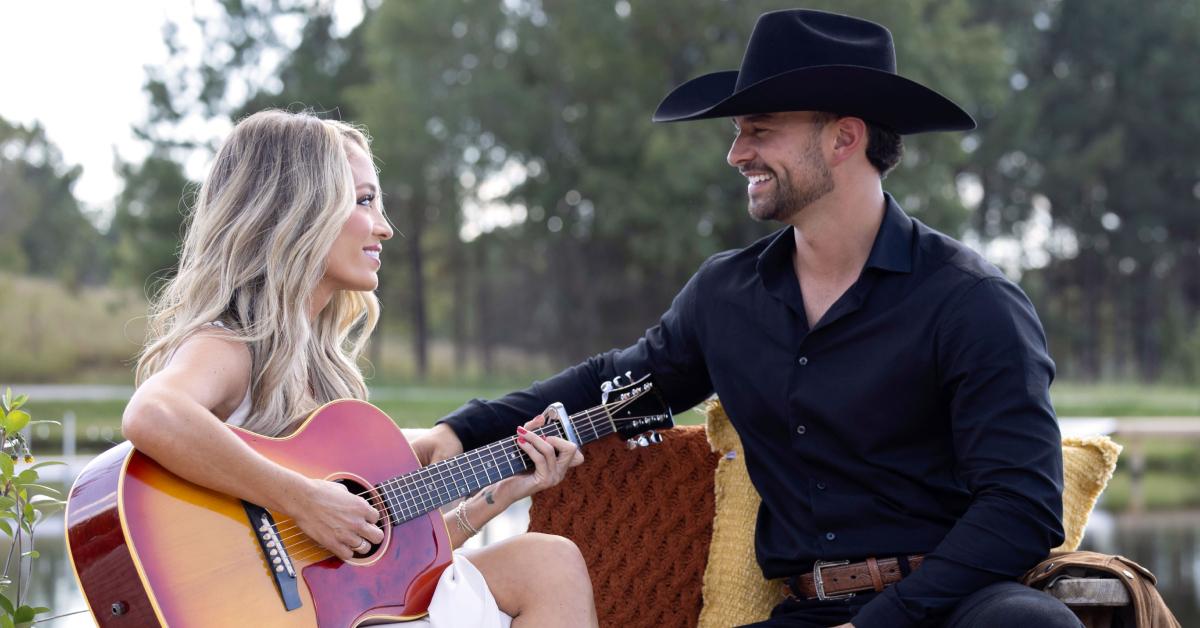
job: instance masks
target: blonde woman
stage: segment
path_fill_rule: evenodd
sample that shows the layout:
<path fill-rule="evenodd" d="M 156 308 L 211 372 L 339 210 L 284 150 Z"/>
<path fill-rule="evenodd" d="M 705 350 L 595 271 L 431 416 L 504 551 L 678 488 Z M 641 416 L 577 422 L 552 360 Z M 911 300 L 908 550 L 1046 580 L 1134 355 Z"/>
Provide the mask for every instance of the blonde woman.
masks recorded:
<path fill-rule="evenodd" d="M 318 406 L 338 398 L 367 398 L 367 387 L 355 363 L 377 320 L 379 307 L 375 296 L 383 244 L 394 235 L 384 214 L 368 139 L 357 127 L 307 114 L 265 110 L 239 122 L 221 148 L 201 189 L 189 222 L 178 271 L 156 300 L 150 320 L 151 333 L 137 365 L 138 387 L 123 415 L 123 433 L 135 446 L 181 478 L 290 516 L 309 537 L 343 560 L 383 538 L 376 509 L 341 485 L 307 477 L 267 460 L 224 427 L 223 422 L 268 436 L 285 436 Z M 474 551 L 458 551 L 439 584 L 426 622 L 434 626 L 587 626 L 596 624 L 590 581 L 579 550 L 567 539 L 527 533 Z M 534 472 L 510 477 L 465 503 L 466 529 L 453 513 L 446 516 L 452 544 L 457 549 L 472 532 L 517 500 L 558 483 L 583 458 L 571 443 L 520 430 L 522 448 L 536 464 Z"/>

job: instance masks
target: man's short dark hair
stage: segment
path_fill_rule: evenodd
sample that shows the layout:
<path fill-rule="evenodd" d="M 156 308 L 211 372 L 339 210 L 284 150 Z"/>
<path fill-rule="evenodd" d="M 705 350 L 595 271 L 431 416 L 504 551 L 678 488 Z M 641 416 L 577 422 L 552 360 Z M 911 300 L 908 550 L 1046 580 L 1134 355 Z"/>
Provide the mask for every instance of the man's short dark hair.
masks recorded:
<path fill-rule="evenodd" d="M 881 179 L 885 178 L 899 163 L 903 154 L 903 145 L 902 136 L 886 127 L 864 119 L 868 132 L 868 140 L 866 150 L 866 156 L 874 168 L 879 172 Z M 841 114 L 822 112 L 817 119 L 823 125 L 845 116 Z"/>
<path fill-rule="evenodd" d="M 902 138 L 898 133 L 872 122 L 867 121 L 868 135 L 868 144 L 866 150 L 866 155 L 869 161 L 880 174 L 881 179 L 885 178 L 899 163 L 903 154 L 903 143 Z"/>

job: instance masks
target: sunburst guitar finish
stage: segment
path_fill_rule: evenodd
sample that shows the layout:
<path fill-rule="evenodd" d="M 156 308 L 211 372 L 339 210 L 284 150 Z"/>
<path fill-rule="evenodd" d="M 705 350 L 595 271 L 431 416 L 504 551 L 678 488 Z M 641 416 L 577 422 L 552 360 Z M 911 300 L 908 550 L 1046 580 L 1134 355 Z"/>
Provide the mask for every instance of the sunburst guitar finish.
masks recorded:
<path fill-rule="evenodd" d="M 371 555 L 345 562 L 317 548 L 282 516 L 274 517 L 274 532 L 280 537 L 297 578 L 298 609 L 286 609 L 270 554 L 262 550 L 260 526 L 253 526 L 242 501 L 184 481 L 126 443 L 103 454 L 88 466 L 72 488 L 67 513 L 67 534 L 71 558 L 95 619 L 101 626 L 355 626 L 371 619 L 405 619 L 423 616 L 441 572 L 451 561 L 451 544 L 439 510 L 396 525 L 382 518 L 386 539 Z M 311 478 L 351 479 L 367 488 L 421 468 L 404 435 L 386 415 L 366 402 L 342 400 L 322 407 L 290 438 L 273 439 L 230 427 L 235 433 L 265 457 Z"/>
<path fill-rule="evenodd" d="M 68 552 L 91 612 L 100 626 L 314 626 L 338 628 L 424 616 L 440 575 L 452 558 L 452 547 L 439 507 L 533 466 L 511 437 L 422 468 L 402 432 L 386 414 L 366 402 L 342 399 L 321 407 L 289 437 L 271 438 L 230 427 L 249 446 L 272 461 L 309 477 L 341 482 L 379 508 L 384 541 L 347 562 L 338 559 L 306 537 L 288 517 L 182 479 L 125 442 L 99 456 L 86 467 L 70 491 L 66 515 Z M 534 431 L 540 435 L 563 437 L 581 445 L 614 433 L 646 444 L 646 430 L 672 426 L 672 416 L 647 376 L 634 383 L 606 382 L 601 405 L 569 417 L 557 403 L 553 419 Z"/>

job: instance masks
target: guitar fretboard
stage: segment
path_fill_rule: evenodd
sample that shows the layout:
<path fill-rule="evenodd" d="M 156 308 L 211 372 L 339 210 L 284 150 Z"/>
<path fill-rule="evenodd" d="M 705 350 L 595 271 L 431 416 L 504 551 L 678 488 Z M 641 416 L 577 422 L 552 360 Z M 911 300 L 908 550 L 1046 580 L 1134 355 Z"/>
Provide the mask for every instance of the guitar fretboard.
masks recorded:
<path fill-rule="evenodd" d="M 484 487 L 533 468 L 533 461 L 518 447 L 515 435 L 380 483 L 376 487 L 385 500 L 393 526 L 423 515 L 445 504 L 474 493 Z M 611 417 L 611 404 L 596 407 L 569 417 L 581 446 L 614 433 L 617 427 Z M 556 421 L 531 431 L 542 437 L 564 437 L 562 425 Z"/>

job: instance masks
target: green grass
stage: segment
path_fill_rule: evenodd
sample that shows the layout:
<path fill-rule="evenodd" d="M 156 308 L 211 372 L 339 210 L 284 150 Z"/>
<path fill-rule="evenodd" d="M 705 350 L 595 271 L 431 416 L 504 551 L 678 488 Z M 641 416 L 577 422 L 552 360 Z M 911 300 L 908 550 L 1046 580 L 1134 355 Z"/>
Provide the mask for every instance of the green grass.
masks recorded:
<path fill-rule="evenodd" d="M 439 418 L 454 410 L 468 400 L 475 397 L 494 398 L 505 393 L 508 389 L 481 387 L 441 387 L 435 388 L 389 387 L 373 391 L 373 402 L 400 426 L 407 428 L 430 427 Z M 97 451 L 104 448 L 115 439 L 119 440 L 119 427 L 122 413 L 126 404 L 126 400 L 98 401 L 40 401 L 33 399 L 26 407 L 35 420 L 43 419 L 60 420 L 68 412 L 74 412 L 79 449 L 86 451 Z M 56 451 L 61 441 L 61 427 L 52 425 L 43 425 L 34 427 L 34 451 Z"/>
<path fill-rule="evenodd" d="M 1055 386 L 1055 403 L 1060 416 L 1120 416 L 1127 414 L 1142 416 L 1200 415 L 1200 407 L 1193 406 L 1199 393 L 1187 389 L 1162 386 L 1090 385 L 1068 384 Z M 1200 484 L 1193 480 L 1200 471 L 1200 442 L 1151 439 L 1143 443 L 1146 462 L 1143 490 L 1145 507 L 1150 510 L 1200 507 Z M 492 382 L 472 385 L 397 385 L 372 387 L 372 401 L 403 428 L 429 427 L 438 419 L 472 398 L 495 399 L 516 387 Z M 119 423 L 126 401 L 42 401 L 34 399 L 26 406 L 35 419 L 59 419 L 69 410 L 76 414 L 78 449 L 83 453 L 97 452 L 120 440 Z M 1115 510 L 1126 509 L 1130 503 L 1129 456 L 1127 452 L 1122 458 L 1116 474 L 1104 494 L 1104 507 Z M 34 433 L 34 453 L 52 457 L 58 450 L 62 432 L 57 426 L 38 426 Z M 702 424 L 705 418 L 699 410 L 693 409 L 676 414 L 677 425 Z"/>
<path fill-rule="evenodd" d="M 436 420 L 456 409 L 472 398 L 492 399 L 504 395 L 509 389 L 490 387 L 473 387 L 451 387 L 422 388 L 410 387 L 389 387 L 372 390 L 372 403 L 389 415 L 399 426 L 407 428 L 431 427 Z"/>
<path fill-rule="evenodd" d="M 1052 396 L 1059 416 L 1200 416 L 1200 391 L 1182 387 L 1068 383 L 1055 385 Z M 518 383 L 509 384 L 493 381 L 466 385 L 398 385 L 376 386 L 372 389 L 372 401 L 403 427 L 426 427 L 472 398 L 494 399 L 517 387 Z M 78 428 L 82 432 L 89 427 L 116 429 L 126 401 L 46 401 L 31 399 L 28 408 L 37 419 L 60 419 L 68 410 L 75 412 Z M 1152 442 L 1147 443 L 1147 454 L 1152 469 L 1158 461 L 1191 456 L 1200 457 L 1195 443 Z M 679 413 L 675 421 L 680 424 L 698 424 L 703 422 L 703 416 L 698 410 Z M 49 435 L 55 442 L 59 437 L 58 428 L 51 426 Z"/>
<path fill-rule="evenodd" d="M 0 382 L 131 384 L 132 364 L 145 339 L 148 303 L 141 289 L 110 286 L 71 288 L 55 280 L 16 275 L 0 271 L 0 293 L 5 299 L 0 314 Z M 501 346 L 493 348 L 489 374 L 476 350 L 469 351 L 465 363 L 457 363 L 453 343 L 435 336 L 428 341 L 428 371 L 422 380 L 440 386 L 486 387 L 507 384 L 509 389 L 555 372 L 557 366 L 546 356 Z M 378 362 L 361 364 L 376 385 L 411 385 L 417 380 L 409 330 L 394 322 L 376 332 L 377 351 L 369 352 Z"/>
<path fill-rule="evenodd" d="M 1200 483 L 1196 483 L 1194 475 L 1170 472 L 1148 471 L 1142 477 L 1142 487 L 1143 503 L 1146 510 L 1170 510 L 1200 507 Z M 1127 472 L 1117 472 L 1109 483 L 1102 495 L 1102 505 L 1107 509 L 1115 511 L 1124 511 L 1132 505 L 1132 475 Z"/>
<path fill-rule="evenodd" d="M 76 424 L 80 429 L 89 426 L 114 426 L 120 423 L 121 414 L 126 404 L 126 400 L 102 401 L 42 401 L 35 399 L 31 399 L 24 409 L 30 412 L 34 420 L 60 420 L 68 412 L 73 412 L 76 417 Z M 13 390 L 14 394 L 19 394 L 20 390 Z"/>
<path fill-rule="evenodd" d="M 1175 386 L 1159 384 L 1121 383 L 1088 383 L 1056 382 L 1051 389 L 1051 397 L 1058 415 L 1064 417 L 1194 416 L 1200 416 L 1200 386 Z"/>
<path fill-rule="evenodd" d="M 106 287 L 84 287 L 72 290 L 59 282 L 0 273 L 0 292 L 5 298 L 5 306 L 0 308 L 0 357 L 0 381 L 40 382 L 63 381 L 106 381 L 128 372 L 130 359 L 139 349 L 144 333 L 146 304 L 139 291 Z"/>

